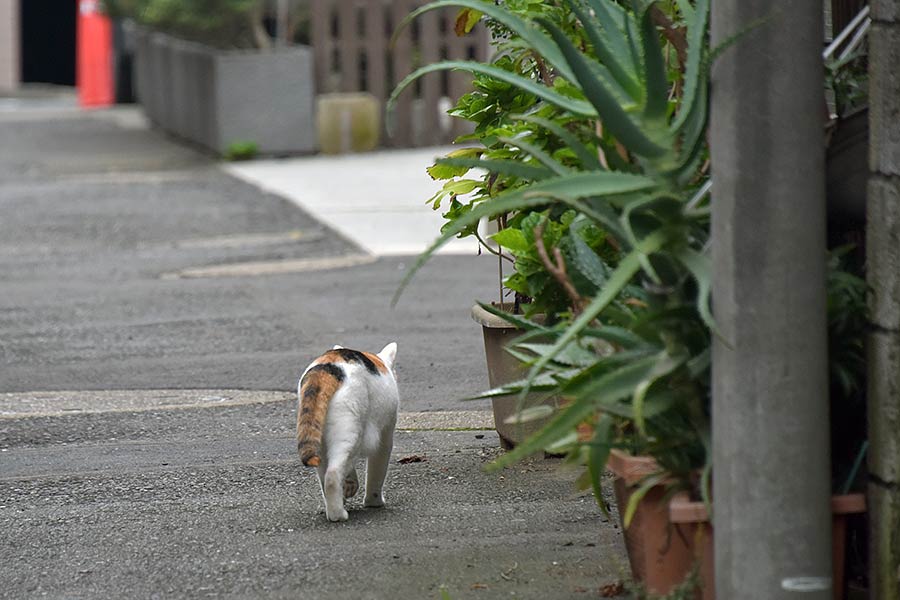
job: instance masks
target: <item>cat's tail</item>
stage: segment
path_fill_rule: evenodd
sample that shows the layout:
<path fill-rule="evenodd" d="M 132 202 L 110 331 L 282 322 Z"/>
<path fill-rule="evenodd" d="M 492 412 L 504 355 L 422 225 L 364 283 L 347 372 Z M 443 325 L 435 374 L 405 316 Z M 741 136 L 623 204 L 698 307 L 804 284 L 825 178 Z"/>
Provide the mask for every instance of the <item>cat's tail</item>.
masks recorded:
<path fill-rule="evenodd" d="M 299 387 L 299 399 L 297 433 L 297 444 L 301 460 L 304 466 L 318 466 L 320 462 L 319 452 L 328 404 L 331 399 L 344 380 L 344 372 L 339 365 L 331 363 L 322 363 L 314 366 L 308 370 L 301 380 Z"/>

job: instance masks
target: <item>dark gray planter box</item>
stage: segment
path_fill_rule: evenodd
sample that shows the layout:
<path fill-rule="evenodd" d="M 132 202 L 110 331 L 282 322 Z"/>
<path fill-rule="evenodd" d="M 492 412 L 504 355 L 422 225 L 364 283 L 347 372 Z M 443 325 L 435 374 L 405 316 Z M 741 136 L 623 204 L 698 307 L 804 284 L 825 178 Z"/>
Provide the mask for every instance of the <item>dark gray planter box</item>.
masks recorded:
<path fill-rule="evenodd" d="M 291 154 L 312 152 L 317 148 L 314 114 L 313 59 L 311 49 L 303 46 L 280 48 L 267 51 L 223 51 L 177 39 L 162 33 L 139 29 L 135 35 L 135 78 L 138 98 L 148 118 L 159 127 L 177 136 L 193 141 L 222 155 L 233 142 L 254 142 L 262 154 Z"/>

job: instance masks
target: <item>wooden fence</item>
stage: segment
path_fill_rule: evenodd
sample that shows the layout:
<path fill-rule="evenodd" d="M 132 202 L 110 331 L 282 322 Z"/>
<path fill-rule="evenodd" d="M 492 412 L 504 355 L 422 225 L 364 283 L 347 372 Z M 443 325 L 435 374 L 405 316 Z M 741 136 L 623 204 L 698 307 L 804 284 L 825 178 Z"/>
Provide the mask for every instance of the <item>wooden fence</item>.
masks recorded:
<path fill-rule="evenodd" d="M 456 11 L 449 10 L 429 12 L 418 18 L 399 35 L 393 47 L 389 47 L 391 37 L 397 25 L 413 9 L 425 3 L 421 0 L 312 0 L 311 40 L 315 55 L 316 90 L 320 93 L 368 91 L 384 104 L 396 84 L 417 67 L 444 59 L 462 59 L 485 60 L 488 50 L 488 34 L 480 25 L 468 35 L 458 37 L 454 30 Z M 461 72 L 428 74 L 399 97 L 394 117 L 394 128 L 390 136 L 382 135 L 383 145 L 399 147 L 445 144 L 465 131 L 465 123 L 444 114 L 447 108 L 471 88 L 471 75 Z"/>

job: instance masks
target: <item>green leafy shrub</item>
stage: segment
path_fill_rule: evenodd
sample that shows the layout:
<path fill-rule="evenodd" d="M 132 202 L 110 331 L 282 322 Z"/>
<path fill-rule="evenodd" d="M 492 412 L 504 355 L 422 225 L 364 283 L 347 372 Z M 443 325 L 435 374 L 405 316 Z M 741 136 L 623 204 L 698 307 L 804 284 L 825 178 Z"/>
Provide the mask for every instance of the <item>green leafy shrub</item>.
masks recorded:
<path fill-rule="evenodd" d="M 476 90 L 455 109 L 477 119 L 474 137 L 486 147 L 474 156 L 444 158 L 437 166 L 482 169 L 484 177 L 469 184 L 475 192 L 466 205 L 454 197 L 439 241 L 421 257 L 413 271 L 440 245 L 454 236 L 472 234 L 480 218 L 499 218 L 502 227 L 494 239 L 516 259 L 516 270 L 506 284 L 537 299 L 540 310 L 558 313 L 543 325 L 525 316 L 506 316 L 528 332 L 511 351 L 531 366 L 528 378 L 486 395 L 533 391 L 558 394 L 569 401 L 544 428 L 495 463 L 497 468 L 543 448 L 566 449 L 573 460 L 586 464 L 596 487 L 612 446 L 653 456 L 681 487 L 696 487 L 696 472 L 708 467 L 710 331 L 708 238 L 709 214 L 705 182 L 708 58 L 706 31 L 708 0 L 679 3 L 675 14 L 687 40 L 683 74 L 674 44 L 662 41 L 651 4 L 635 2 L 628 9 L 614 2 L 567 0 L 542 10 L 530 2 L 513 7 L 476 1 L 440 1 L 413 12 L 412 16 L 447 5 L 480 11 L 510 33 L 501 41 L 513 52 L 488 64 L 452 60 L 419 69 L 398 85 L 395 95 L 417 78 L 438 69 L 467 69 L 476 75 Z M 548 409 L 523 410 L 521 420 L 544 415 Z"/>
<path fill-rule="evenodd" d="M 126 17 L 150 28 L 164 31 L 174 36 L 222 48 L 255 48 L 268 47 L 270 43 L 269 35 L 264 25 L 268 7 L 266 0 L 103 0 L 104 9 L 110 16 L 122 18 Z M 295 39 L 298 35 L 308 37 L 303 30 L 308 21 L 308 11 L 300 0 L 291 0 L 290 38 Z"/>

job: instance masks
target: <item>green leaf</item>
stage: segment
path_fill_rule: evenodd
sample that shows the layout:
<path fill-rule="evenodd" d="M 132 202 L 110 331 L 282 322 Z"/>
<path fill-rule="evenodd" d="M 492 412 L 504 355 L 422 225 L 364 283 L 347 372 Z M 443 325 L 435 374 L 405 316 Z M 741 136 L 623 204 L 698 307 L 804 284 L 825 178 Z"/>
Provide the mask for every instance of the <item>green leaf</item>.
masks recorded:
<path fill-rule="evenodd" d="M 641 21 L 640 32 L 644 58 L 644 80 L 646 86 L 643 117 L 648 121 L 664 124 L 668 106 L 668 83 L 664 58 L 660 46 L 657 32 L 651 16 L 650 9 L 644 11 Z"/>
<path fill-rule="evenodd" d="M 531 247 L 524 234 L 520 229 L 512 228 L 505 228 L 490 237 L 501 246 L 509 250 L 514 253 L 527 253 Z"/>
<path fill-rule="evenodd" d="M 585 95 L 595 109 L 597 114 L 603 119 L 604 125 L 624 146 L 636 154 L 649 158 L 660 158 L 666 154 L 667 150 L 650 139 L 623 109 L 621 105 L 614 96 L 596 77 L 588 61 L 581 52 L 556 25 L 547 19 L 542 18 L 538 21 L 546 28 L 557 43 L 571 66 L 577 81 L 581 86 Z"/>
<path fill-rule="evenodd" d="M 594 425 L 595 433 L 590 445 L 587 464 L 588 471 L 596 502 L 606 516 L 608 512 L 602 493 L 602 478 L 605 472 L 612 445 L 613 421 L 609 414 L 602 414 Z"/>
<path fill-rule="evenodd" d="M 640 433 L 645 436 L 647 435 L 645 424 L 644 403 L 650 387 L 660 379 L 673 372 L 685 363 L 689 357 L 688 353 L 682 348 L 675 354 L 665 351 L 658 355 L 656 364 L 646 378 L 636 387 L 632 399 L 635 425 Z"/>
<path fill-rule="evenodd" d="M 674 256 L 688 269 L 698 285 L 697 302 L 697 309 L 705 325 L 713 332 L 719 332 L 710 309 L 711 283 L 711 262 L 708 256 L 699 253 L 689 248 L 682 248 L 674 252 Z"/>
<path fill-rule="evenodd" d="M 708 71 L 708 65 L 704 65 L 703 59 L 710 0 L 697 0 L 696 5 L 690 15 L 681 4 L 688 4 L 686 0 L 680 0 L 679 4 L 687 26 L 688 36 L 687 63 L 685 67 L 684 88 L 679 112 L 671 128 L 676 131 L 681 130 L 688 116 L 694 109 L 694 103 L 699 94 L 706 95 L 705 85 L 701 86 L 702 82 L 706 79 L 702 72 Z"/>
<path fill-rule="evenodd" d="M 506 418 L 503 423 L 510 424 L 522 424 L 544 419 L 553 414 L 554 410 L 553 407 L 543 404 L 535 406 L 527 407 Z"/>
<path fill-rule="evenodd" d="M 612 325 L 605 325 L 599 328 L 587 328 L 583 331 L 583 335 L 587 337 L 599 338 L 627 350 L 647 347 L 647 342 L 639 336 L 628 329 Z"/>
<path fill-rule="evenodd" d="M 568 366 L 587 367 L 595 363 L 598 358 L 596 354 L 577 345 L 578 344 L 572 343 L 554 356 L 554 362 Z M 517 343 L 515 347 L 527 350 L 540 357 L 551 348 L 552 344 L 540 343 Z"/>
<path fill-rule="evenodd" d="M 509 322 L 519 328 L 525 331 L 534 331 L 549 332 L 550 329 L 542 325 L 518 315 L 513 314 L 489 304 L 478 302 L 479 306 L 486 311 Z"/>
<path fill-rule="evenodd" d="M 623 524 L 626 529 L 629 526 L 633 518 L 638 505 L 641 501 L 651 489 L 659 485 L 663 484 L 667 476 L 666 472 L 647 476 L 631 494 L 628 501 L 623 517 Z"/>
<path fill-rule="evenodd" d="M 442 158 L 435 161 L 435 165 L 441 165 L 450 168 L 465 168 L 464 173 L 472 168 L 482 169 L 490 173 L 497 173 L 502 175 L 518 177 L 530 181 L 545 179 L 554 175 L 552 171 L 543 167 L 528 165 L 516 160 L 499 160 L 468 158 Z"/>
<path fill-rule="evenodd" d="M 556 441 L 565 437 L 579 424 L 595 411 L 597 406 L 609 405 L 622 398 L 630 397 L 634 388 L 651 370 L 656 358 L 651 356 L 628 364 L 615 371 L 608 373 L 597 379 L 596 396 L 582 396 L 582 400 L 574 402 L 558 412 L 556 417 L 540 430 L 524 440 L 511 451 L 499 458 L 488 467 L 492 470 L 502 468 L 547 447 Z"/>
<path fill-rule="evenodd" d="M 480 20 L 483 14 L 482 11 L 470 9 L 462 9 L 457 16 L 455 26 L 455 34 L 460 37 L 470 32 Z"/>
<path fill-rule="evenodd" d="M 456 165 L 445 162 L 436 161 L 434 165 L 426 168 L 426 170 L 430 177 L 435 180 L 447 180 L 464 175 L 469 171 L 471 167 L 457 164 Z"/>
<path fill-rule="evenodd" d="M 598 289 L 605 285 L 608 278 L 609 268 L 602 260 L 577 233 L 573 232 L 573 234 L 568 238 L 570 242 L 570 249 L 571 267 Z"/>
<path fill-rule="evenodd" d="M 558 137 L 573 151 L 578 158 L 582 166 L 586 170 L 601 170 L 602 166 L 596 152 L 592 151 L 586 146 L 573 134 L 562 126 L 548 119 L 532 115 L 512 115 L 512 119 L 520 120 L 536 124 L 548 130 Z"/>

